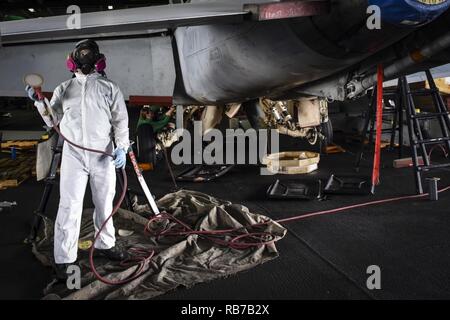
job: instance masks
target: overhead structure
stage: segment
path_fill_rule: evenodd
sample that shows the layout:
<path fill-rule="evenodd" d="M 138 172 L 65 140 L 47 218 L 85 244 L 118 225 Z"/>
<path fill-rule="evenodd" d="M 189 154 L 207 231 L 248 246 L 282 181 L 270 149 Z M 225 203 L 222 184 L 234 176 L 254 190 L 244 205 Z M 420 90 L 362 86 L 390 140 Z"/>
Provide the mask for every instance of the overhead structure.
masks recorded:
<path fill-rule="evenodd" d="M 252 103 L 264 97 L 274 100 L 288 100 L 311 96 L 331 100 L 343 100 L 363 95 L 367 89 L 375 84 L 376 66 L 381 62 L 385 67 L 386 80 L 448 63 L 450 16 L 450 0 L 289 0 L 285 1 L 263 0 L 193 0 L 188 3 L 78 14 L 74 11 L 68 15 L 17 21 L 0 22 L 0 68 L 5 80 L 0 82 L 0 95 L 14 96 L 23 91 L 16 76 L 18 71 L 12 60 L 21 59 L 28 72 L 43 73 L 33 68 L 37 60 L 42 67 L 63 61 L 67 53 L 67 43 L 88 37 L 97 39 L 109 60 L 108 75 L 120 84 L 128 97 L 164 96 L 171 97 L 174 104 L 185 105 L 220 105 L 234 103 Z M 380 9 L 381 28 L 371 29 L 368 25 L 368 9 L 371 5 Z M 58 72 L 56 68 L 46 68 L 49 89 L 64 80 L 67 74 Z M 160 34 L 168 36 L 161 40 L 157 39 Z"/>
<path fill-rule="evenodd" d="M 269 0 L 258 0 L 256 4 L 246 4 L 250 0 L 240 1 L 215 1 L 158 6 L 145 7 L 101 12 L 80 13 L 69 8 L 69 15 L 13 21 L 0 22 L 1 43 L 6 44 L 19 44 L 35 42 L 63 40 L 86 37 L 103 37 L 133 35 L 142 35 L 163 32 L 170 28 L 240 22 L 251 19 L 259 21 L 310 16 L 328 12 L 330 7 L 328 0 L 287 1 L 280 3 Z"/>

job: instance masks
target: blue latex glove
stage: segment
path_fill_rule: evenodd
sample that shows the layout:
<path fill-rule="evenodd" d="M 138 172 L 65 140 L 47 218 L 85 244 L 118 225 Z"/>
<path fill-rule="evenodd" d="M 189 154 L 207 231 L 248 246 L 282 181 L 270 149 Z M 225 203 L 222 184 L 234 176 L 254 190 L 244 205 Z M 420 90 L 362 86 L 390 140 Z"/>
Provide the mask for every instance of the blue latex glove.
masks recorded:
<path fill-rule="evenodd" d="M 34 88 L 29 85 L 27 85 L 25 89 L 29 98 L 34 101 L 36 102 L 39 101 L 39 100 L 35 91 Z"/>
<path fill-rule="evenodd" d="M 117 148 L 113 153 L 114 159 L 115 160 L 113 160 L 116 167 L 116 168 L 121 169 L 125 167 L 126 163 L 126 152 L 125 150 L 121 148 Z"/>

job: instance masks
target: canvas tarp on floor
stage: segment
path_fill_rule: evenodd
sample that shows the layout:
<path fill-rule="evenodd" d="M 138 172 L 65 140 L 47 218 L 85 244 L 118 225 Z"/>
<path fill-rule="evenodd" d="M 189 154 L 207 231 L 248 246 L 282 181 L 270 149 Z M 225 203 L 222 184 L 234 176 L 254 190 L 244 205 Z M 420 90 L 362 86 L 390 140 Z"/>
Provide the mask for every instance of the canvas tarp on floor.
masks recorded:
<path fill-rule="evenodd" d="M 287 230 L 277 223 L 264 216 L 252 213 L 244 206 L 217 199 L 208 195 L 193 191 L 183 190 L 166 195 L 158 201 L 158 206 L 165 209 L 175 217 L 196 230 L 215 230 L 235 228 L 259 223 L 269 220 L 268 224 L 258 227 L 257 232 L 267 232 L 275 235 L 275 241 L 268 244 L 241 250 L 218 245 L 207 239 L 194 235 L 186 237 L 166 237 L 158 239 L 151 237 L 143 231 L 148 219 L 130 211 L 120 210 L 114 218 L 118 245 L 128 248 L 132 247 L 147 250 L 155 250 L 155 255 L 146 266 L 146 272 L 130 283 L 120 286 L 109 286 L 95 279 L 89 267 L 88 250 L 79 250 L 77 263 L 82 269 L 81 289 L 69 291 L 65 284 L 53 284 L 46 289 L 44 298 L 89 299 L 149 299 L 180 287 L 189 287 L 201 282 L 206 282 L 219 278 L 229 276 L 254 267 L 279 256 L 274 242 L 283 238 Z M 42 239 L 34 245 L 33 251 L 38 259 L 48 266 L 53 263 L 53 223 L 46 218 L 42 234 Z M 98 271 L 112 280 L 124 279 L 134 272 L 135 266 L 125 268 L 117 263 L 99 257 L 94 260 Z M 83 218 L 80 235 L 80 241 L 93 240 L 92 210 L 86 210 L 83 214 Z M 134 232 L 132 235 L 122 237 L 117 234 L 120 229 Z"/>

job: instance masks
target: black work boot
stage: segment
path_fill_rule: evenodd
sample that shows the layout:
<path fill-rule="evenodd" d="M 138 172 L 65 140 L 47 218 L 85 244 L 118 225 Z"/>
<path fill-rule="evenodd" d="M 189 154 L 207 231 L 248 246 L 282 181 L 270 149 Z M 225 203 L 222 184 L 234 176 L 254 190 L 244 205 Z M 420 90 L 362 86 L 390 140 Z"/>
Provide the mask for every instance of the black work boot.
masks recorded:
<path fill-rule="evenodd" d="M 131 257 L 129 253 L 124 249 L 117 246 L 115 246 L 109 249 L 96 249 L 96 253 L 97 252 L 103 256 L 111 260 L 119 261 L 123 261 L 128 259 Z"/>
<path fill-rule="evenodd" d="M 73 264 L 67 263 L 64 263 L 60 264 L 55 264 L 54 268 L 56 276 L 56 279 L 62 281 L 66 281 L 68 277 L 67 270 L 68 267 Z"/>

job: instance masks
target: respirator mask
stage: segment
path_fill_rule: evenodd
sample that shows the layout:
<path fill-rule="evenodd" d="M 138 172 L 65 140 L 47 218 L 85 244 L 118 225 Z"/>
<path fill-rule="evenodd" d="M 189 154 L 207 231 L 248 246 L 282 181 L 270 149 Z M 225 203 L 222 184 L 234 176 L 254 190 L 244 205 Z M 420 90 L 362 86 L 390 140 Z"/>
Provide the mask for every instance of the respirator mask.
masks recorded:
<path fill-rule="evenodd" d="M 67 66 L 70 71 L 74 72 L 78 69 L 80 69 L 82 73 L 86 75 L 90 74 L 94 70 L 100 73 L 102 73 L 106 67 L 106 59 L 104 55 L 99 52 L 99 48 L 95 41 L 88 39 L 80 41 L 76 44 L 75 48 L 69 56 L 67 60 Z"/>

